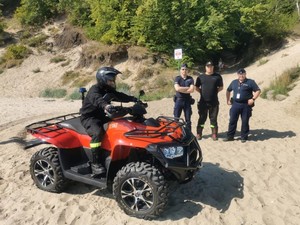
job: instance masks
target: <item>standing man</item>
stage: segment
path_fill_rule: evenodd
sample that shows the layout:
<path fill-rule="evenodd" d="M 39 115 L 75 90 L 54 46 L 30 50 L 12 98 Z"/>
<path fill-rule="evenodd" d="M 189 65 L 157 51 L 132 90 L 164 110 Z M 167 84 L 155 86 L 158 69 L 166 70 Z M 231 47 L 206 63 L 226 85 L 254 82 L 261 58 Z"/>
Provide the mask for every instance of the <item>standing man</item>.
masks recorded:
<path fill-rule="evenodd" d="M 230 111 L 230 118 L 228 130 L 227 137 L 224 141 L 233 141 L 236 130 L 238 119 L 240 115 L 242 120 L 241 129 L 241 142 L 243 143 L 247 141 L 249 132 L 249 120 L 252 114 L 252 108 L 254 105 L 255 100 L 259 97 L 261 91 L 255 81 L 246 77 L 246 72 L 244 68 L 237 70 L 238 79 L 233 80 L 227 89 L 226 96 L 227 104 L 232 105 Z M 233 94 L 232 101 L 230 98 L 230 94 L 233 90 Z"/>
<path fill-rule="evenodd" d="M 202 133 L 208 114 L 209 114 L 211 130 L 212 130 L 212 140 L 218 140 L 218 124 L 217 120 L 219 109 L 218 93 L 223 89 L 223 80 L 220 74 L 214 72 L 214 64 L 210 61 L 206 63 L 205 70 L 205 74 L 202 74 L 197 77 L 195 86 L 196 90 L 200 93 L 200 100 L 197 105 L 199 117 L 197 127 L 197 139 L 200 140 L 202 139 Z"/>
<path fill-rule="evenodd" d="M 187 64 L 182 64 L 181 67 L 180 71 L 180 75 L 175 78 L 175 82 L 174 87 L 176 91 L 176 94 L 174 98 L 175 105 L 174 110 L 174 117 L 179 118 L 180 118 L 182 111 L 184 111 L 185 120 L 187 124 L 187 126 L 191 131 L 191 120 L 192 110 L 191 105 L 193 104 L 192 101 L 193 100 L 190 94 L 193 93 L 194 89 L 194 81 L 192 77 L 187 75 L 188 73 L 188 69 Z"/>

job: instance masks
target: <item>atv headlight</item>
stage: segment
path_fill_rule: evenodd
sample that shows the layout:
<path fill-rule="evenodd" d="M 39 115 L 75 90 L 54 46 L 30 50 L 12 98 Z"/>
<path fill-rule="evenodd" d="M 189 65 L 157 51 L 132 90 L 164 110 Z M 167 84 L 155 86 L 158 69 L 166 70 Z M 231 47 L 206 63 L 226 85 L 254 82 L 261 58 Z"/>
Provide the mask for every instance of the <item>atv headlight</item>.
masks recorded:
<path fill-rule="evenodd" d="M 170 147 L 164 147 L 163 146 L 162 151 L 165 157 L 171 159 L 183 156 L 184 150 L 185 149 L 181 146 L 174 146 Z"/>

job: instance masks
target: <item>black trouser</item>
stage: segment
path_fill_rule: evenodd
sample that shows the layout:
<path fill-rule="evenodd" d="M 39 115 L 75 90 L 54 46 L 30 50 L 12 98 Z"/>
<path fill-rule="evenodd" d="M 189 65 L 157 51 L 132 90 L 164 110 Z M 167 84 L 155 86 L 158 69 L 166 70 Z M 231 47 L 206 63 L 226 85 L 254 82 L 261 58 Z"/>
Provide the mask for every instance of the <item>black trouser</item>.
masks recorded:
<path fill-rule="evenodd" d="M 188 129 L 192 130 L 191 129 L 191 121 L 192 109 L 190 101 L 190 99 L 182 98 L 177 98 L 175 102 L 174 111 L 174 117 L 180 118 L 182 111 L 184 111 L 185 120 L 187 124 Z"/>
<path fill-rule="evenodd" d="M 92 163 L 99 163 L 99 158 L 101 159 L 104 157 L 100 157 L 101 142 L 103 138 L 104 135 L 103 124 L 109 121 L 105 120 L 107 119 L 102 120 L 92 117 L 85 118 L 81 117 L 81 122 L 86 131 L 91 138 L 90 144 L 92 155 Z"/>
<path fill-rule="evenodd" d="M 230 117 L 229 126 L 227 134 L 228 137 L 234 137 L 236 131 L 238 119 L 240 115 L 241 117 L 242 122 L 241 127 L 241 139 L 247 140 L 249 132 L 249 120 L 252 114 L 252 107 L 250 106 L 246 103 L 241 103 L 233 102 L 232 106 L 230 110 Z"/>
<path fill-rule="evenodd" d="M 199 117 L 197 127 L 198 130 L 201 126 L 203 128 L 205 123 L 207 119 L 208 113 L 209 115 L 209 116 L 211 128 L 217 128 L 218 126 L 217 119 L 219 111 L 219 103 L 214 103 L 202 101 L 199 101 L 197 105 Z"/>

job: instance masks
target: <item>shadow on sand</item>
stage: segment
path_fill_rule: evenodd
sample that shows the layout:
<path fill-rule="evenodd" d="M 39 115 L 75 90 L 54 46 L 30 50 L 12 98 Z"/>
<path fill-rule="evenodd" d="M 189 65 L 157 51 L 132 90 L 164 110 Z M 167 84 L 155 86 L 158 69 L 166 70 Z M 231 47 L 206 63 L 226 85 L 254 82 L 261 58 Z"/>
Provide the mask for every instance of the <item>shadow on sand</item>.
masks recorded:
<path fill-rule="evenodd" d="M 176 185 L 170 189 L 171 192 L 169 206 L 166 212 L 165 212 L 160 220 L 167 220 L 165 219 L 178 220 L 184 218 L 191 218 L 201 212 L 204 205 L 208 205 L 218 210 L 222 213 L 226 212 L 234 198 L 243 198 L 244 180 L 236 171 L 231 171 L 223 168 L 218 164 L 214 164 L 205 162 L 207 163 L 203 163 L 203 168 L 199 171 L 192 182 L 181 185 Z"/>
<path fill-rule="evenodd" d="M 208 205 L 218 210 L 222 213 L 226 212 L 230 205 L 232 200 L 236 198 L 243 198 L 244 180 L 236 171 L 232 171 L 222 168 L 219 164 L 215 164 L 204 162 L 203 167 L 195 176 L 194 180 L 186 184 L 181 184 L 175 183 L 171 184 L 170 189 L 169 203 L 168 206 L 163 214 L 154 220 L 161 221 L 170 220 L 174 221 L 186 218 L 191 218 L 200 213 L 205 205 Z M 108 190 L 100 190 L 92 186 L 77 183 L 73 186 L 72 184 L 66 191 L 67 193 L 72 194 L 79 195 L 92 192 L 95 195 L 115 200 L 113 196 Z"/>
<path fill-rule="evenodd" d="M 296 135 L 296 133 L 292 131 L 281 131 L 265 129 L 253 129 L 255 130 L 250 130 L 250 132 L 248 138 L 249 141 L 263 141 L 271 139 L 281 139 L 295 137 Z M 218 135 L 220 139 L 226 138 L 227 134 L 227 132 L 220 132 Z M 238 140 L 240 140 L 240 131 L 237 131 L 235 135 L 235 139 Z M 206 135 L 208 134 L 204 135 L 203 136 L 204 139 L 211 138 L 211 135 Z"/>

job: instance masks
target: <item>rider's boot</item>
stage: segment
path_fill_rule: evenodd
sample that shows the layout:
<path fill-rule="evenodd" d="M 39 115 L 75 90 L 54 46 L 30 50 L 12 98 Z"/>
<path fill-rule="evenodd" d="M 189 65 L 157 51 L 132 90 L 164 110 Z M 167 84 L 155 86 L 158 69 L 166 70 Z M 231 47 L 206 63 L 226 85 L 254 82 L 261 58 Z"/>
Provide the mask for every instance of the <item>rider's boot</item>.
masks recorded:
<path fill-rule="evenodd" d="M 92 153 L 92 158 L 91 167 L 93 175 L 99 175 L 105 173 L 106 171 L 105 167 L 100 163 L 99 156 L 101 150 L 98 146 L 98 148 L 93 148 L 91 149 Z"/>

